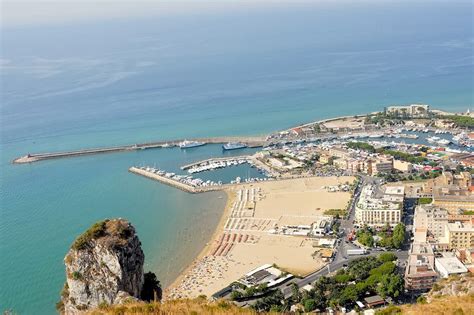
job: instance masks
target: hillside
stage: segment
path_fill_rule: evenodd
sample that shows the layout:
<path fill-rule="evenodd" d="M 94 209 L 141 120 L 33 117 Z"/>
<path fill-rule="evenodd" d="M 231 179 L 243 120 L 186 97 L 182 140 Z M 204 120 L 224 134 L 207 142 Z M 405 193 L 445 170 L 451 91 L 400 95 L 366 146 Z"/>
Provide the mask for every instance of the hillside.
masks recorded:
<path fill-rule="evenodd" d="M 460 277 L 453 277 L 441 280 L 432 291 L 427 294 L 426 299 L 421 299 L 419 303 L 415 304 L 409 304 L 398 306 L 392 306 L 376 311 L 377 315 L 405 314 L 410 315 L 426 314 L 435 315 L 439 314 L 474 315 L 474 277 L 470 275 Z M 106 306 L 88 313 L 93 315 L 132 314 L 211 314 L 258 314 L 250 309 L 240 308 L 228 302 L 221 301 L 210 303 L 204 298 L 199 298 L 192 300 L 178 300 L 168 301 L 164 304 L 158 303 L 133 303 L 115 306 Z M 257 313 L 260 314 L 270 314 L 268 313 Z"/>
<path fill-rule="evenodd" d="M 112 315 L 119 314 L 123 315 L 134 314 L 161 314 L 212 314 L 216 315 L 227 314 L 257 314 L 256 312 L 249 309 L 240 308 L 228 302 L 221 301 L 210 303 L 204 298 L 196 298 L 198 299 L 189 300 L 188 299 L 167 301 L 166 303 L 135 303 L 111 306 L 101 308 L 89 313 L 91 315 Z"/>

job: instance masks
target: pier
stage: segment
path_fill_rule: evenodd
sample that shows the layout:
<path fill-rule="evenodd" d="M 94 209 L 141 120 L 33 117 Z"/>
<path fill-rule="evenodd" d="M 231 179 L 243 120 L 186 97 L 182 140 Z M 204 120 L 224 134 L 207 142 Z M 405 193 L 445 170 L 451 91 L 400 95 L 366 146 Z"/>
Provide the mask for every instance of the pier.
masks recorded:
<path fill-rule="evenodd" d="M 119 146 L 98 148 L 85 149 L 72 151 L 37 153 L 30 154 L 14 159 L 11 163 L 20 164 L 29 163 L 52 159 L 71 157 L 90 155 L 97 154 L 141 150 L 148 149 L 174 147 L 186 139 L 180 139 L 181 140 L 162 141 Z M 241 137 L 224 137 L 202 138 L 187 139 L 186 140 L 202 142 L 213 144 L 223 144 L 229 142 L 238 142 L 246 144 L 250 148 L 260 147 L 266 145 L 266 136 L 243 136 Z"/>
<path fill-rule="evenodd" d="M 181 169 L 184 170 L 190 169 L 194 167 L 201 166 L 217 162 L 224 162 L 236 160 L 243 160 L 247 161 L 247 162 L 251 160 L 251 156 L 247 155 L 243 155 L 239 156 L 233 156 L 217 158 L 211 158 L 195 162 L 182 166 Z"/>
<path fill-rule="evenodd" d="M 145 170 L 135 167 L 130 167 L 129 170 L 132 173 L 136 174 L 158 181 L 162 183 L 179 189 L 186 192 L 195 194 L 200 193 L 212 191 L 223 190 L 228 185 L 212 186 L 200 186 L 198 187 L 190 185 L 168 177 L 164 176 Z"/>

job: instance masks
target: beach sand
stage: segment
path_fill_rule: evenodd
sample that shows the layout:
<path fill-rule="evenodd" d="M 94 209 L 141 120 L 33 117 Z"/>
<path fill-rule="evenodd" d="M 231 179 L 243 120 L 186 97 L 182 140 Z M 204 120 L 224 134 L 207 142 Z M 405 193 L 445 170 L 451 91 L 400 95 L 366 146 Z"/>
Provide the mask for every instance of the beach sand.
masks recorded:
<path fill-rule="evenodd" d="M 276 264 L 281 268 L 296 275 L 305 275 L 324 266 L 325 262 L 315 253 L 317 249 L 313 247 L 313 240 L 307 237 L 270 234 L 268 231 L 276 226 L 292 224 L 310 224 L 323 214 L 324 210 L 345 207 L 350 198 L 350 192 L 328 192 L 323 186 L 342 184 L 353 181 L 354 177 L 309 177 L 240 185 L 236 185 L 226 191 L 228 198 L 226 207 L 219 224 L 211 240 L 191 265 L 165 291 L 165 298 L 192 298 L 202 295 L 210 296 L 252 270 L 264 264 Z"/>

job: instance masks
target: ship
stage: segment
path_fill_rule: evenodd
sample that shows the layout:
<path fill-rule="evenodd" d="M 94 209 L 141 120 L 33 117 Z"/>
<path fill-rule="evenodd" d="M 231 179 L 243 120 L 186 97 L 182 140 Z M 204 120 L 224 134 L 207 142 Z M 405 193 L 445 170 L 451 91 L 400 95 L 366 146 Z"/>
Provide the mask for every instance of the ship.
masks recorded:
<path fill-rule="evenodd" d="M 179 143 L 179 147 L 182 149 L 190 148 L 202 146 L 206 144 L 205 142 L 191 141 L 185 140 Z"/>
<path fill-rule="evenodd" d="M 247 145 L 242 143 L 236 142 L 231 142 L 227 143 L 222 146 L 224 150 L 233 150 L 245 148 L 247 147 Z"/>

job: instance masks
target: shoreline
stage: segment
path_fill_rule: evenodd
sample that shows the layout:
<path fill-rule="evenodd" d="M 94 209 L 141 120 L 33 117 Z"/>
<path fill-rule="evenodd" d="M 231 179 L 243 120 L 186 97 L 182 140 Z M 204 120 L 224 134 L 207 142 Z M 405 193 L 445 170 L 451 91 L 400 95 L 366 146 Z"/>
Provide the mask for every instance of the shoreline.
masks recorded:
<path fill-rule="evenodd" d="M 190 264 L 186 266 L 172 282 L 172 283 L 163 290 L 163 301 L 166 301 L 168 292 L 177 286 L 183 279 L 187 273 L 189 273 L 196 264 L 209 253 L 215 240 L 218 239 L 219 235 L 223 232 L 224 228 L 227 218 L 231 211 L 231 205 L 235 198 L 231 188 L 227 188 L 220 191 L 224 192 L 227 198 L 225 207 L 222 211 L 221 216 L 217 225 L 214 231 L 211 236 L 197 256 L 194 258 Z"/>

